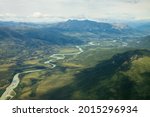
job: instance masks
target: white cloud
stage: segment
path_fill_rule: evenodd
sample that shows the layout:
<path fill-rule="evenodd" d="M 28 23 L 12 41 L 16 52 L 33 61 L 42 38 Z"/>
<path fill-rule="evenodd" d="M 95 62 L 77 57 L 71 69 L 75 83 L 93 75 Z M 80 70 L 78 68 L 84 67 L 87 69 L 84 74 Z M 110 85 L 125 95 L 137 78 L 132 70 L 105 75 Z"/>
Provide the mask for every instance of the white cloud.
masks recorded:
<path fill-rule="evenodd" d="M 123 0 L 121 1 L 133 4 L 136 4 L 142 1 L 140 0 Z"/>
<path fill-rule="evenodd" d="M 3 13 L 5 14 L 0 14 L 0 17 L 16 17 L 16 15 L 11 13 Z"/>
<path fill-rule="evenodd" d="M 43 18 L 50 17 L 48 16 L 50 15 L 39 12 L 34 12 L 32 16 L 34 18 Z"/>
<path fill-rule="evenodd" d="M 150 0 L 10 0 L 0 0 L 0 13 L 5 15 L 2 16 L 4 17 L 8 17 L 11 21 L 11 17 L 15 17 L 10 15 L 11 14 L 16 14 L 16 16 L 26 20 L 28 19 L 33 20 L 39 19 L 45 21 L 45 19 L 48 20 L 55 19 L 55 18 L 59 19 L 63 18 L 84 18 L 99 19 L 104 18 L 104 19 L 108 18 L 133 19 L 142 19 L 146 18 L 146 19 L 150 18 Z M 10 13 L 10 14 L 6 15 L 6 13 Z M 7 16 L 12 16 L 10 17 L 10 18 Z"/>

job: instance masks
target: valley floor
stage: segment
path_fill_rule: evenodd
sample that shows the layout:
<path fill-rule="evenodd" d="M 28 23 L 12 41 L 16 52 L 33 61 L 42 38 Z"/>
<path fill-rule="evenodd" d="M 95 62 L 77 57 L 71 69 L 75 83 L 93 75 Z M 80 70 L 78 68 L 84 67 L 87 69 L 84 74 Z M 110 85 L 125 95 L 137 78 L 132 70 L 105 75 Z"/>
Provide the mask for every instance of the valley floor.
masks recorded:
<path fill-rule="evenodd" d="M 104 85 L 115 84 L 114 81 L 118 82 L 117 78 L 119 73 L 129 77 L 132 75 L 131 71 L 135 70 L 134 71 L 139 79 L 137 82 L 141 80 L 140 74 L 136 73 L 135 69 L 131 67 L 131 70 L 125 72 L 119 71 L 117 74 L 112 72 L 113 76 L 106 76 L 109 74 L 105 74 L 107 80 L 97 81 L 97 79 L 93 81 L 87 78 L 91 77 L 92 78 L 98 77 L 102 78 L 97 74 L 103 76 L 100 71 L 97 73 L 94 72 L 88 76 L 84 75 L 85 70 L 93 68 L 95 69 L 96 65 L 105 61 L 111 59 L 114 55 L 125 52 L 135 50 L 132 46 L 133 42 L 123 41 L 118 41 L 114 39 L 110 40 L 107 40 L 91 42 L 85 45 L 75 46 L 70 46 L 58 47 L 56 51 L 57 53 L 50 55 L 41 56 L 39 51 L 39 55 L 34 57 L 23 60 L 18 61 L 12 60 L 16 58 L 13 58 L 6 61 L 12 61 L 1 65 L 0 74 L 1 72 L 1 77 L 6 77 L 7 80 L 1 80 L 0 89 L 1 99 L 130 99 L 134 98 L 134 96 L 126 98 L 117 96 L 116 88 L 106 86 Z M 148 63 L 150 57 L 146 58 L 142 58 L 145 60 L 137 59 L 141 62 L 137 64 L 143 65 L 142 62 L 146 62 L 147 66 L 144 65 L 143 72 L 140 73 L 145 73 L 149 74 L 150 69 L 150 65 Z M 98 96 L 101 94 L 97 94 L 99 88 L 105 89 L 107 93 L 107 88 L 109 88 L 108 94 L 105 94 L 100 90 L 102 96 Z M 95 84 L 102 86 L 94 87 L 95 81 L 99 82 L 101 84 Z M 111 92 L 113 96 L 108 98 L 104 97 L 107 95 L 111 95 Z M 87 83 L 83 82 L 90 82 L 93 88 Z M 133 67 L 137 65 L 135 60 L 133 63 L 135 64 Z M 124 81 L 129 83 L 124 85 L 130 85 L 129 81 Z M 108 80 L 109 77 L 112 77 L 112 80 Z M 91 95 L 86 95 L 91 92 Z M 114 69 L 117 68 L 113 65 Z M 145 75 L 144 77 L 149 77 Z M 145 91 L 148 89 L 146 87 Z M 124 77 L 123 75 L 120 77 Z M 83 81 L 79 81 L 82 79 Z M 136 80 L 138 79 L 133 79 Z"/>

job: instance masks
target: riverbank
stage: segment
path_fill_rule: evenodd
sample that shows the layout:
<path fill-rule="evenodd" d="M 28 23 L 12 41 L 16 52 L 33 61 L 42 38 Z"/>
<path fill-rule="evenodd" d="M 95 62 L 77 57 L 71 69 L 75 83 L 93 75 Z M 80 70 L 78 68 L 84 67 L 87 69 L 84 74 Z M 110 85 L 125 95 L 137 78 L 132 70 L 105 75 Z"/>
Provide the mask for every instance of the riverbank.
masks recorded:
<path fill-rule="evenodd" d="M 20 81 L 19 75 L 23 74 L 37 72 L 42 70 L 29 70 L 31 71 L 27 71 L 15 74 L 15 76 L 14 76 L 12 81 L 10 85 L 7 87 L 5 91 L 0 98 L 0 100 L 11 100 L 16 94 L 17 93 L 13 90 L 19 85 Z M 57 65 L 52 62 L 57 62 L 55 61 L 65 59 L 65 56 L 72 55 L 78 55 L 82 53 L 83 52 L 84 52 L 82 48 L 78 46 L 75 47 L 80 51 L 76 53 L 59 54 L 54 54 L 50 56 L 52 59 L 44 62 L 46 64 L 50 64 L 52 65 L 51 69 L 55 68 L 56 66 Z"/>

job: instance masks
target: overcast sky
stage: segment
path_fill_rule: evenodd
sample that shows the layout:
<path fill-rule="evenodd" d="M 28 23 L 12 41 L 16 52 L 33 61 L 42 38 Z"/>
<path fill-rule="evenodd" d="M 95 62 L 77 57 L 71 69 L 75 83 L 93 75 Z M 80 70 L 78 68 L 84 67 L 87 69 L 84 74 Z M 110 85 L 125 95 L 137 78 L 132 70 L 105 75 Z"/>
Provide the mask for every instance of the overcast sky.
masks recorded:
<path fill-rule="evenodd" d="M 132 19 L 141 20 L 146 19 L 150 19 L 150 0 L 0 0 L 0 20 L 10 20 L 31 21 L 45 21 L 58 20 L 71 18 L 82 19 Z"/>

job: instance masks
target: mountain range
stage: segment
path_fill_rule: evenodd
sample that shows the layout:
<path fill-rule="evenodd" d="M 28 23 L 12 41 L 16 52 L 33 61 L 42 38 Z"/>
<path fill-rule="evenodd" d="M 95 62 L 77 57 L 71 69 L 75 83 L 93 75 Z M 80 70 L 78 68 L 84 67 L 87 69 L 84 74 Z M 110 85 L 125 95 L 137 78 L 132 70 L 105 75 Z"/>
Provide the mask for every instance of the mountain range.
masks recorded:
<path fill-rule="evenodd" d="M 100 37 L 98 38 L 117 37 L 126 36 L 126 37 L 130 35 L 141 35 L 144 33 L 143 32 L 124 24 L 114 24 L 98 22 L 87 20 L 69 20 L 65 22 L 56 23 L 52 24 L 37 24 L 33 23 L 13 22 L 0 22 L 0 40 L 6 39 L 12 41 L 14 41 L 16 43 L 20 42 L 21 45 L 28 46 L 28 45 L 30 41 L 32 44 L 32 46 L 36 45 L 36 46 L 41 43 L 47 44 L 50 45 L 62 45 L 71 44 L 75 45 L 82 44 L 90 40 L 88 40 L 88 39 L 91 36 L 91 38 L 95 38 Z M 81 37 L 74 35 L 77 33 L 81 35 Z M 81 39 L 83 35 L 85 38 L 87 37 L 87 39 L 82 40 L 84 39 Z M 143 28 L 143 31 L 146 30 L 147 26 L 146 28 Z M 34 39 L 34 43 L 33 44 L 32 42 Z"/>

